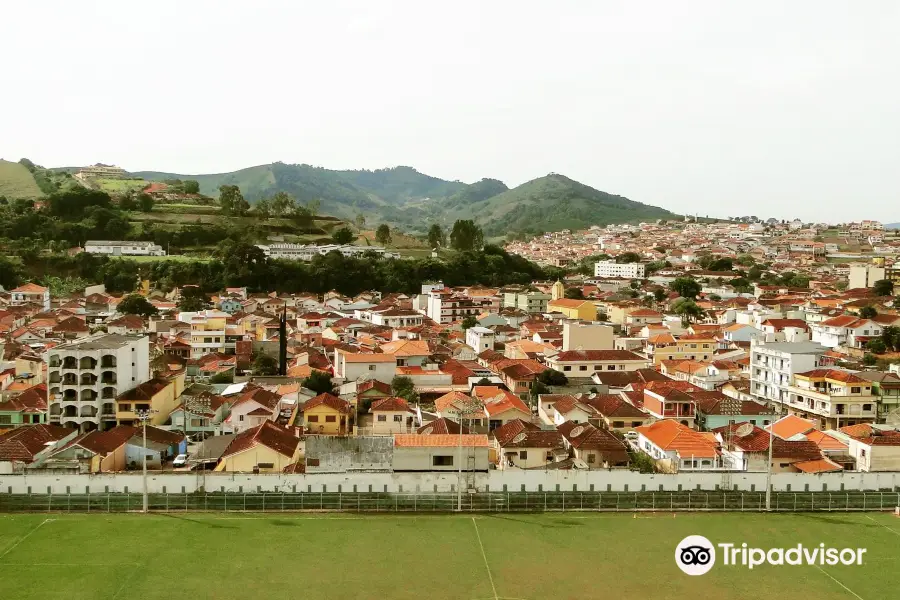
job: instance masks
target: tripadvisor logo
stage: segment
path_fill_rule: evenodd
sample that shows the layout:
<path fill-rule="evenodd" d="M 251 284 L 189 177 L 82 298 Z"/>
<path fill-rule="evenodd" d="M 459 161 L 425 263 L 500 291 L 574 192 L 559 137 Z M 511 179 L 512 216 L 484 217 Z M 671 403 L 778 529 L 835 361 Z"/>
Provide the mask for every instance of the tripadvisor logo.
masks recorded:
<path fill-rule="evenodd" d="M 685 573 L 692 576 L 704 575 L 709 572 L 716 563 L 718 556 L 722 565 L 732 567 L 745 567 L 751 570 L 755 567 L 766 564 L 774 566 L 789 566 L 810 565 L 814 566 L 863 565 L 863 556 L 868 550 L 863 548 L 837 548 L 827 547 L 823 544 L 809 547 L 801 544 L 788 548 L 776 548 L 766 549 L 751 547 L 746 544 L 724 543 L 714 544 L 707 538 L 697 535 L 692 535 L 683 539 L 676 548 L 675 555 L 676 564 Z"/>

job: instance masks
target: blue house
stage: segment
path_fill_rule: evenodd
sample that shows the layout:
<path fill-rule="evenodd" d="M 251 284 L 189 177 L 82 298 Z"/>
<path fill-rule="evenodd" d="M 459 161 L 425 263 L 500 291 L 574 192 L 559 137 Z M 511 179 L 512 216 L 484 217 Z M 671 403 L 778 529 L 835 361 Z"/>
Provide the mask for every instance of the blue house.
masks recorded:
<path fill-rule="evenodd" d="M 761 428 L 779 419 L 774 410 L 765 405 L 752 400 L 740 400 L 728 397 L 720 392 L 696 392 L 691 394 L 696 404 L 697 421 L 700 429 L 709 431 L 735 423 L 751 423 Z"/>

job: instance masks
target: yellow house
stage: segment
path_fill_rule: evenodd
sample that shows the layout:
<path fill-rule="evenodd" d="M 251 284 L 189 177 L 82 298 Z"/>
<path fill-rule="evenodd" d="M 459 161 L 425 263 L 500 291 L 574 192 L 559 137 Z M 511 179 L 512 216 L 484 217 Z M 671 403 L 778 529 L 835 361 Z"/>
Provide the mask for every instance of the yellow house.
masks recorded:
<path fill-rule="evenodd" d="M 236 435 L 225 450 L 215 471 L 224 472 L 238 472 L 281 473 L 286 467 L 299 461 L 301 447 L 300 440 L 289 431 L 270 421 L 266 421 L 260 425 Z"/>
<path fill-rule="evenodd" d="M 305 431 L 309 434 L 334 435 L 348 435 L 351 429 L 350 419 L 352 411 L 350 404 L 346 401 L 330 394 L 325 393 L 317 396 L 306 402 L 303 407 L 303 420 Z"/>
<path fill-rule="evenodd" d="M 144 410 L 153 410 L 149 424 L 154 425 L 164 424 L 173 410 L 179 405 L 179 399 L 184 389 L 185 373 L 183 371 L 171 378 L 156 377 L 120 395 L 116 400 L 116 420 L 118 425 L 135 425 L 139 424 L 137 412 Z"/>
<path fill-rule="evenodd" d="M 190 333 L 191 358 L 198 358 L 213 352 L 225 352 L 225 338 L 226 320 L 229 315 L 223 312 L 214 310 L 206 310 L 191 317 L 190 324 L 191 328 Z"/>
<path fill-rule="evenodd" d="M 714 338 L 700 334 L 695 335 L 684 335 L 670 342 L 654 345 L 653 354 L 653 365 L 658 365 L 663 361 L 684 361 L 688 360 L 697 361 L 710 361 L 714 357 L 717 342 Z"/>
<path fill-rule="evenodd" d="M 548 312 L 560 313 L 571 319 L 576 319 L 588 321 L 597 321 L 597 313 L 596 306 L 590 301 L 561 298 L 552 300 L 548 303 Z"/>

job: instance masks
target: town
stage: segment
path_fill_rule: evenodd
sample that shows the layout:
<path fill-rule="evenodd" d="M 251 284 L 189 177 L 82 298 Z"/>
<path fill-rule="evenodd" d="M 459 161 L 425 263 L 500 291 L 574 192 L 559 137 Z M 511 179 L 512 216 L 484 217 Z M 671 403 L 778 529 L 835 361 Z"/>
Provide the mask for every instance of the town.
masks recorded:
<path fill-rule="evenodd" d="M 554 233 L 509 243 L 506 250 L 560 270 L 560 278 L 523 285 L 449 287 L 438 281 L 422 281 L 420 294 L 370 291 L 352 297 L 227 288 L 211 293 L 191 284 L 164 290 L 145 279 L 132 294 L 112 294 L 100 284 L 57 298 L 44 286 L 30 282 L 0 293 L 0 325 L 4 337 L 0 378 L 0 474 L 111 474 L 143 469 L 172 475 L 192 472 L 302 475 L 345 473 L 450 474 L 454 487 L 477 489 L 492 472 L 560 472 L 672 474 L 814 474 L 900 472 L 900 299 L 894 293 L 900 278 L 900 236 L 875 221 L 829 225 L 740 218 L 718 221 L 691 218 Z M 87 251 L 142 252 L 140 243 L 92 241 Z M 284 244 L 268 250 L 300 251 Z"/>

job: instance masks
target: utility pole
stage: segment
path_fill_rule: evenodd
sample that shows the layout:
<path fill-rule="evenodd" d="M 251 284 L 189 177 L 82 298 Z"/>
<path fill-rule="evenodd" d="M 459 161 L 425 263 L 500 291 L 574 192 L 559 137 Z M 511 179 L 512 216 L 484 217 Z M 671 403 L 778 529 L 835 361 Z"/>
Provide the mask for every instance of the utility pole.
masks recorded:
<path fill-rule="evenodd" d="M 462 456 L 463 424 L 463 417 L 467 416 L 472 420 L 472 415 L 480 411 L 485 411 L 483 405 L 475 399 L 464 402 L 454 403 L 453 409 L 447 412 L 457 415 L 459 428 L 457 455 L 458 468 L 457 469 L 458 478 L 457 483 L 457 511 L 462 512 Z"/>
<path fill-rule="evenodd" d="M 148 409 L 136 413 L 142 424 L 143 438 L 142 467 L 142 489 L 143 493 L 142 512 L 148 514 L 148 491 L 147 468 L 147 443 L 146 430 L 147 422 L 150 418 L 152 414 L 160 412 L 156 410 Z"/>

